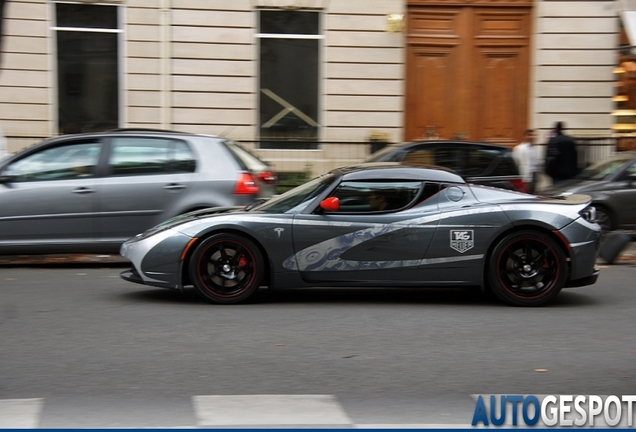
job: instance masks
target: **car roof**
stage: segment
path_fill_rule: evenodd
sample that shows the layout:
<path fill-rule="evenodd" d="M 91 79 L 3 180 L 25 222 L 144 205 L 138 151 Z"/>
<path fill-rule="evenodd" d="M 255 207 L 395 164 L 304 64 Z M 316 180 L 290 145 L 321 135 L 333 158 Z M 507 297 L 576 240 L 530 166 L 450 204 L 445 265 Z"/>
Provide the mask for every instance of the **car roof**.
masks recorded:
<path fill-rule="evenodd" d="M 68 135 L 62 135 L 45 140 L 44 142 L 53 142 L 59 140 L 93 138 L 95 137 L 121 135 L 123 136 L 130 135 L 166 136 L 186 136 L 193 137 L 195 136 L 219 138 L 212 135 L 204 135 L 178 131 L 170 130 L 146 128 L 124 128 L 122 129 L 117 129 L 95 132 L 90 132 Z"/>
<path fill-rule="evenodd" d="M 391 162 L 383 162 L 375 163 L 371 162 L 334 169 L 332 173 L 342 176 L 344 180 L 374 180 L 381 179 L 404 180 L 429 181 L 457 183 L 465 183 L 464 179 L 448 168 L 432 165 L 410 164 L 406 164 Z"/>
<path fill-rule="evenodd" d="M 508 146 L 491 143 L 483 142 L 460 141 L 452 140 L 427 140 L 423 141 L 415 141 L 392 144 L 391 145 L 392 148 L 408 148 L 413 146 L 432 145 L 430 146 L 439 145 L 446 145 L 470 147 L 479 147 L 489 149 L 494 149 L 508 151 L 512 150 Z"/>
<path fill-rule="evenodd" d="M 225 140 L 225 138 L 212 135 L 197 134 L 186 132 L 159 129 L 139 128 L 129 128 L 127 129 L 117 129 L 105 131 L 61 135 L 45 139 L 30 146 L 24 148 L 14 154 L 0 160 L 3 163 L 28 154 L 38 151 L 44 147 L 52 146 L 69 141 L 80 141 L 84 139 L 91 139 L 103 137 L 122 136 L 139 136 L 141 135 L 149 137 L 155 136 L 156 137 L 164 136 L 181 137 L 196 137 L 209 138 L 219 140 Z"/>

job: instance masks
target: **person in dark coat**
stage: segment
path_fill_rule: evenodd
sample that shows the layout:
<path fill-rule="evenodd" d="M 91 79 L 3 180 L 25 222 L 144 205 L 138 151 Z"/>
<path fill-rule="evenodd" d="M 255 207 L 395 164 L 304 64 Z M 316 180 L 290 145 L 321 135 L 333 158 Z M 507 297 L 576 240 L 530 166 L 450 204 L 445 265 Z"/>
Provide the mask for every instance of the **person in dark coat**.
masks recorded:
<path fill-rule="evenodd" d="M 554 127 L 553 136 L 548 140 L 545 162 L 545 166 L 546 174 L 552 178 L 553 184 L 572 178 L 578 173 L 578 166 L 576 146 L 574 139 L 563 132 L 565 127 L 563 122 L 557 122 Z"/>

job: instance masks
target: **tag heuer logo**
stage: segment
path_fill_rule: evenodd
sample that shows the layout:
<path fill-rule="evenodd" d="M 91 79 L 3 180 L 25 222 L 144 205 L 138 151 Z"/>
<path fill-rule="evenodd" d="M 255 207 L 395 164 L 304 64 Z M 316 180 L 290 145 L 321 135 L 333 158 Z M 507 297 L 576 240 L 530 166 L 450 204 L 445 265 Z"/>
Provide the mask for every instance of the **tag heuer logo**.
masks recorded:
<path fill-rule="evenodd" d="M 474 247 L 474 230 L 450 230 L 450 247 L 458 252 L 463 253 Z"/>

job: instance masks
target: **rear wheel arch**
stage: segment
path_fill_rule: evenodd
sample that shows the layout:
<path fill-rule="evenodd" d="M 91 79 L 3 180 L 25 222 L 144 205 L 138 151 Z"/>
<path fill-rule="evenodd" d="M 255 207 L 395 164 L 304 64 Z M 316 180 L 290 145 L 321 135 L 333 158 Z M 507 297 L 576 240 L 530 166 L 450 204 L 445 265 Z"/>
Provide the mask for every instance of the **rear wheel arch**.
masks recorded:
<path fill-rule="evenodd" d="M 541 232 L 549 235 L 555 239 L 559 244 L 568 258 L 570 257 L 567 243 L 564 243 L 564 240 L 555 234 L 554 234 L 553 230 L 543 226 L 534 224 L 527 224 L 523 225 L 514 226 L 500 233 L 491 243 L 486 253 L 486 258 L 490 257 L 491 254 L 496 245 L 504 238 L 510 234 L 515 232 L 522 231 L 532 231 Z"/>

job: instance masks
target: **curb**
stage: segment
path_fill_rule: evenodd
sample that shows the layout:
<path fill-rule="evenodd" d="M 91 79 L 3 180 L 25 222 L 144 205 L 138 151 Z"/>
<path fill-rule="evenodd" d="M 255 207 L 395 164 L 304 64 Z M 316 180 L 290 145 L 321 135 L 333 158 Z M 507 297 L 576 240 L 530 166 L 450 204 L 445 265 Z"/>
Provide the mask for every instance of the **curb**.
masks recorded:
<path fill-rule="evenodd" d="M 84 254 L 51 254 L 49 255 L 16 255 L 0 256 L 0 266 L 45 265 L 128 265 L 131 261 L 119 255 L 112 255 L 102 254 L 98 255 Z"/>

